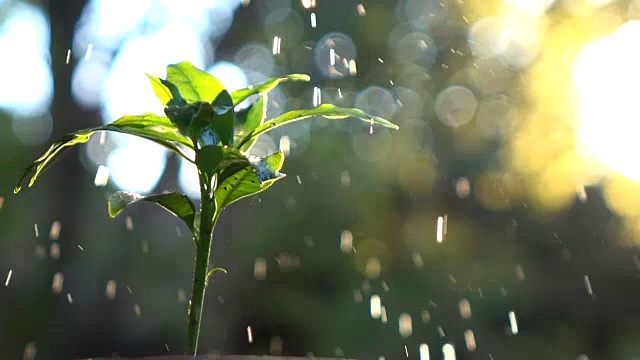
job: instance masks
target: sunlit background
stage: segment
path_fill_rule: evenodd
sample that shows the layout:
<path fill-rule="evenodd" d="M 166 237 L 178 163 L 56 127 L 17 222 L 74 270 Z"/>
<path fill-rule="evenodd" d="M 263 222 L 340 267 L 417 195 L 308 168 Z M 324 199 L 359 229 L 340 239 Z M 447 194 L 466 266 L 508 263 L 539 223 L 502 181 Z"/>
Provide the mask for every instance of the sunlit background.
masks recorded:
<path fill-rule="evenodd" d="M 271 118 L 289 110 L 326 103 L 358 108 L 401 125 L 397 133 L 353 121 L 304 121 L 262 136 L 252 151 L 258 156 L 285 150 L 287 179 L 265 194 L 232 207 L 222 218 L 214 246 L 214 263 L 230 271 L 213 282 L 205 315 L 203 352 L 337 356 L 378 359 L 605 359 L 629 359 L 640 355 L 640 310 L 634 306 L 640 296 L 640 167 L 636 158 L 640 151 L 640 0 L 343 0 L 74 0 L 69 2 L 0 0 L 0 235 L 0 276 L 8 275 L 0 293 L 0 357 L 57 358 L 180 353 L 194 250 L 186 231 L 160 210 L 140 204 L 115 221 L 106 216 L 106 195 L 120 189 L 147 194 L 177 188 L 197 200 L 198 188 L 194 166 L 152 143 L 124 135 L 98 134 L 42 175 L 41 183 L 17 197 L 11 191 L 23 168 L 43 152 L 56 137 L 73 130 L 105 124 L 127 114 L 163 113 L 144 73 L 165 77 L 165 65 L 187 60 L 215 75 L 230 91 L 292 72 L 311 74 L 311 84 L 289 84 L 270 92 L 267 115 Z"/>

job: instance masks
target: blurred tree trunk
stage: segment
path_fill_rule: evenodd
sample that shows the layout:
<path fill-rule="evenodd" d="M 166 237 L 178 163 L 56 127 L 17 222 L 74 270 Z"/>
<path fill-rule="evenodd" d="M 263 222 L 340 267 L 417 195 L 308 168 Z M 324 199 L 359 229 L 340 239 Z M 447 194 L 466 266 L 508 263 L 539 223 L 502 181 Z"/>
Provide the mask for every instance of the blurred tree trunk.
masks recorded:
<path fill-rule="evenodd" d="M 98 120 L 95 112 L 88 113 L 79 107 L 73 100 L 71 90 L 71 82 L 74 62 L 72 57 L 67 65 L 67 52 L 72 46 L 73 37 L 76 24 L 87 0 L 71 0 L 63 1 L 49 0 L 46 6 L 49 14 L 51 26 L 51 65 L 54 81 L 54 93 L 51 113 L 53 120 L 53 127 L 52 140 L 64 134 L 83 128 L 98 125 Z M 47 188 L 48 215 L 53 216 L 52 221 L 57 220 L 62 224 L 61 240 L 78 241 L 77 236 L 83 232 L 79 230 L 82 224 L 79 212 L 82 207 L 80 203 L 81 196 L 80 187 L 84 172 L 78 158 L 77 148 L 69 151 L 46 176 Z M 47 234 L 48 228 L 43 228 L 43 234 Z"/>

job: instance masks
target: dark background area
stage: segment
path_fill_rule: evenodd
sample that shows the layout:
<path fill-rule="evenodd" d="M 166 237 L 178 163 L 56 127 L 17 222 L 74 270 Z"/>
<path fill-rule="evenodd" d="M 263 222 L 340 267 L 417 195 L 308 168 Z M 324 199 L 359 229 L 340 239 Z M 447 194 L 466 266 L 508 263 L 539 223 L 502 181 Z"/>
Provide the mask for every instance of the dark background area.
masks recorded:
<path fill-rule="evenodd" d="M 229 273 L 215 275 L 207 291 L 200 349 L 204 353 L 341 356 L 363 359 L 418 359 L 419 344 L 428 344 L 432 360 L 441 358 L 443 344 L 455 346 L 457 359 L 630 359 L 640 356 L 640 268 L 635 200 L 640 200 L 637 184 L 611 172 L 589 183 L 565 172 L 575 142 L 567 99 L 540 97 L 539 85 L 551 94 L 571 86 L 561 64 L 551 66 L 557 73 L 545 74 L 546 62 L 573 55 L 590 40 L 611 33 L 631 15 L 631 3 L 619 1 L 583 14 L 570 11 L 559 2 L 545 10 L 546 28 L 537 58 L 523 67 L 474 56 L 469 44 L 469 24 L 501 7 L 499 1 L 462 3 L 448 0 L 446 15 L 421 30 L 406 14 L 412 3 L 427 14 L 437 14 L 438 2 L 364 1 L 365 15 L 358 14 L 358 1 L 319 1 L 315 9 L 305 9 L 300 1 L 264 1 L 237 8 L 229 31 L 214 40 L 215 60 L 234 61 L 237 50 L 250 41 L 272 47 L 262 23 L 274 6 L 284 6 L 304 18 L 304 35 L 277 57 L 273 76 L 291 72 L 310 73 L 311 85 L 286 84 L 290 108 L 309 106 L 314 85 L 323 89 L 323 101 L 354 107 L 354 95 L 366 88 L 379 85 L 392 93 L 392 120 L 402 128 L 395 133 L 378 127 L 371 136 L 367 125 L 354 120 L 313 123 L 298 153 L 294 147 L 282 170 L 289 176 L 255 199 L 245 199 L 224 212 L 215 231 L 212 262 Z M 48 142 L 27 146 L 13 134 L 11 111 L 0 111 L 0 276 L 13 272 L 7 287 L 0 283 L 0 359 L 14 359 L 37 350 L 37 359 L 75 359 L 116 354 L 130 356 L 181 353 L 185 343 L 186 315 L 195 251 L 185 227 L 161 209 L 142 203 L 125 211 L 135 225 L 128 230 L 124 216 L 110 219 L 105 201 L 116 186 L 94 187 L 93 172 L 83 165 L 83 145 L 68 151 L 33 187 L 13 196 L 13 187 L 25 167 L 45 151 L 50 141 L 63 134 L 102 123 L 100 109 L 80 106 L 72 96 L 71 80 L 78 59 L 65 63 L 85 1 L 31 2 L 44 10 L 51 24 L 50 62 L 55 86 L 50 111 L 54 126 Z M 507 130 L 488 137 L 478 110 L 466 124 L 451 127 L 441 119 L 468 111 L 464 103 L 437 112 L 437 95 L 456 84 L 470 89 L 479 102 L 508 97 Z M 330 32 L 342 32 L 352 39 L 357 49 L 357 75 L 332 80 L 303 51 Z M 154 192 L 175 189 L 179 160 L 169 156 L 166 169 Z M 438 52 L 413 51 L 417 45 L 397 34 L 429 34 Z M 370 296 L 380 295 L 388 322 L 370 317 Z M 410 315 L 413 333 L 404 338 L 398 330 L 401 314 Z M 258 280 L 253 272 L 256 261 L 267 261 L 267 277 Z M 61 293 L 52 292 L 52 279 L 57 272 L 65 275 Z M 341 237 L 352 235 L 354 252 L 341 252 Z M 437 242 L 438 218 L 447 218 L 444 241 Z M 55 220 L 61 225 L 59 237 L 53 241 L 48 233 Z M 492 71 L 500 80 L 486 80 L 473 69 Z M 109 282 L 117 284 L 115 298 L 104 295 Z M 317 14 L 317 27 L 311 28 L 307 21 L 311 10 Z M 285 126 L 273 134 L 274 143 L 289 131 Z M 472 348 L 464 335 L 471 329 L 477 348 Z M 517 335 L 509 321 L 510 311 L 517 317 Z M 60 258 L 51 257 L 52 244 L 60 247 Z M 247 340 L 247 326 L 252 328 L 253 342 Z M 535 79 L 554 77 L 552 85 Z M 283 42 L 290 35 L 283 21 Z M 344 90 L 345 98 L 336 97 L 338 87 Z M 470 303 L 471 316 L 460 309 Z M 372 99 L 382 102 L 386 93 Z M 584 167 L 577 159 L 569 164 Z"/>

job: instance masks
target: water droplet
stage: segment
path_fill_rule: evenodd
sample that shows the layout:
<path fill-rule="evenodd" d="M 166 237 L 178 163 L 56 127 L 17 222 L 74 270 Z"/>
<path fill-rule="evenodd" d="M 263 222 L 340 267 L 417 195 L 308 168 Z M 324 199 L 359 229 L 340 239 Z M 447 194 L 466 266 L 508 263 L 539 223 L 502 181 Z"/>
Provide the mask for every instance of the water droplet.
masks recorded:
<path fill-rule="evenodd" d="M 365 9 L 363 4 L 358 4 L 357 7 L 357 11 L 359 16 L 365 16 L 366 14 L 366 9 Z"/>
<path fill-rule="evenodd" d="M 455 349 L 453 345 L 449 344 L 446 344 L 442 346 L 443 360 L 456 360 L 456 358 Z"/>
<path fill-rule="evenodd" d="M 422 311 L 421 312 L 421 319 L 423 323 L 427 323 L 430 322 L 431 318 L 429 311 L 425 310 L 424 310 Z"/>
<path fill-rule="evenodd" d="M 410 315 L 406 313 L 402 313 L 399 317 L 399 331 L 401 336 L 405 338 L 410 336 L 412 333 L 412 320 Z"/>
<path fill-rule="evenodd" d="M 23 353 L 23 360 L 33 360 L 36 358 L 37 348 L 35 342 L 29 342 L 26 346 Z"/>
<path fill-rule="evenodd" d="M 89 44 L 87 48 L 87 50 L 85 56 L 85 61 L 88 61 L 90 58 L 92 54 L 93 46 L 93 44 Z"/>
<path fill-rule="evenodd" d="M 588 295 L 593 297 L 594 295 L 590 280 L 588 276 L 586 274 L 584 277 L 584 281 L 585 287 L 587 291 Z"/>
<path fill-rule="evenodd" d="M 85 251 L 84 250 L 82 246 L 78 244 L 77 246 L 81 251 Z"/>
<path fill-rule="evenodd" d="M 67 300 L 69 303 L 70 304 L 74 303 L 73 302 L 73 299 L 70 293 L 68 293 L 66 294 Z"/>
<path fill-rule="evenodd" d="M 460 314 L 463 319 L 469 319 L 472 315 L 469 301 L 466 299 L 461 299 L 459 302 L 459 308 Z"/>
<path fill-rule="evenodd" d="M 379 259 L 375 257 L 373 257 L 368 259 L 366 264 L 365 267 L 365 275 L 370 279 L 374 279 L 378 278 L 381 272 L 381 263 Z"/>
<path fill-rule="evenodd" d="M 429 349 L 428 345 L 426 344 L 420 344 L 419 349 L 419 359 L 422 360 L 430 360 Z"/>
<path fill-rule="evenodd" d="M 96 173 L 94 180 L 94 185 L 98 187 L 102 187 L 107 185 L 108 183 L 109 178 L 110 174 L 110 169 L 104 165 L 100 165 L 97 170 Z"/>
<path fill-rule="evenodd" d="M 319 106 L 322 102 L 321 97 L 321 92 L 320 88 L 316 87 L 314 87 L 313 92 L 313 106 L 315 107 Z"/>
<path fill-rule="evenodd" d="M 136 316 L 137 317 L 141 317 L 142 313 L 141 311 L 141 307 L 137 304 L 134 304 L 134 312 Z"/>
<path fill-rule="evenodd" d="M 60 255 L 60 246 L 57 242 L 53 242 L 50 246 L 50 257 L 53 259 L 59 259 Z"/>
<path fill-rule="evenodd" d="M 525 279 L 525 276 L 523 268 L 521 264 L 516 264 L 515 269 L 515 271 L 516 279 L 522 281 Z"/>
<path fill-rule="evenodd" d="M 381 305 L 381 298 L 377 295 L 373 295 L 370 299 L 370 312 L 371 316 L 373 319 L 377 319 L 381 317 L 382 312 Z"/>
<path fill-rule="evenodd" d="M 280 137 L 279 144 L 279 151 L 280 151 L 286 156 L 288 156 L 290 152 L 290 148 L 291 142 L 289 136 L 284 136 Z"/>
<path fill-rule="evenodd" d="M 5 287 L 7 287 L 9 284 L 11 280 L 12 274 L 12 270 L 9 270 L 5 283 Z"/>
<path fill-rule="evenodd" d="M 415 267 L 419 269 L 423 268 L 424 264 L 421 254 L 417 253 L 413 253 L 412 256 L 412 260 L 414 264 Z"/>
<path fill-rule="evenodd" d="M 125 219 L 125 224 L 126 228 L 128 231 L 132 231 L 134 228 L 134 224 L 133 220 L 131 216 L 126 216 Z"/>
<path fill-rule="evenodd" d="M 341 232 L 340 243 L 340 248 L 343 253 L 348 254 L 352 253 L 353 247 L 353 235 L 350 230 L 345 230 Z"/>
<path fill-rule="evenodd" d="M 272 54 L 275 55 L 280 54 L 281 48 L 281 42 L 282 38 L 278 36 L 273 37 Z"/>
<path fill-rule="evenodd" d="M 179 290 L 178 288 L 177 295 L 178 303 L 182 303 L 181 304 L 186 302 L 186 293 L 184 289 L 180 288 Z"/>
<path fill-rule="evenodd" d="M 63 285 L 64 277 L 62 273 L 59 272 L 54 274 L 52 284 L 52 291 L 57 294 L 61 292 Z"/>
<path fill-rule="evenodd" d="M 71 49 L 68 49 L 66 56 L 66 58 L 65 63 L 68 64 L 70 63 L 71 51 Z"/>
<path fill-rule="evenodd" d="M 317 7 L 316 6 L 316 0 L 301 0 L 301 5 L 302 3 L 303 8 L 308 9 Z"/>
<path fill-rule="evenodd" d="M 476 344 L 475 337 L 473 331 L 469 329 L 467 329 L 464 333 L 465 343 L 468 351 L 471 352 L 475 351 L 477 347 Z"/>
<path fill-rule="evenodd" d="M 439 216 L 437 222 L 437 242 L 440 243 L 444 240 L 444 218 L 443 216 Z"/>
<path fill-rule="evenodd" d="M 267 264 L 265 259 L 263 258 L 258 258 L 255 260 L 254 267 L 254 278 L 257 280 L 263 280 L 266 278 L 267 270 Z"/>
<path fill-rule="evenodd" d="M 462 177 L 457 179 L 455 187 L 456 195 L 461 199 L 465 199 L 469 196 L 471 189 L 471 187 L 469 181 L 466 177 Z"/>
<path fill-rule="evenodd" d="M 510 330 L 513 335 L 517 335 L 519 331 L 518 328 L 515 312 L 514 311 L 510 311 L 508 314 L 509 322 L 510 326 Z"/>
<path fill-rule="evenodd" d="M 116 281 L 112 280 L 109 280 L 106 285 L 105 295 L 108 300 L 112 300 L 114 299 L 116 295 L 117 285 Z"/>
<path fill-rule="evenodd" d="M 38 238 L 39 236 L 39 229 L 37 224 L 34 224 L 35 237 Z"/>
<path fill-rule="evenodd" d="M 251 345 L 253 342 L 253 336 L 251 326 L 247 326 L 247 333 L 248 341 Z"/>

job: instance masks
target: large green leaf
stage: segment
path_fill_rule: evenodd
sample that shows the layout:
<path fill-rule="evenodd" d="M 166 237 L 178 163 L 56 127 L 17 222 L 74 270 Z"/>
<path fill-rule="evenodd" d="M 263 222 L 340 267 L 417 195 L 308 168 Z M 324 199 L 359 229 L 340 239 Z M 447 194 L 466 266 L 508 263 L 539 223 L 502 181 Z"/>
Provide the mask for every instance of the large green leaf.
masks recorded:
<path fill-rule="evenodd" d="M 95 128 L 81 130 L 73 133 L 64 135 L 55 140 L 48 151 L 30 165 L 25 171 L 16 186 L 13 192 L 17 193 L 21 190 L 22 184 L 27 177 L 31 177 L 29 183 L 29 188 L 33 185 L 40 174 L 56 155 L 66 148 L 79 144 L 86 143 L 95 132 L 102 131 L 113 131 L 138 136 L 154 142 L 178 154 L 188 160 L 192 161 L 179 145 L 184 145 L 190 148 L 193 148 L 191 141 L 179 133 L 176 128 L 167 118 L 158 116 L 154 114 L 146 114 L 135 116 L 125 116 L 107 125 Z"/>
<path fill-rule="evenodd" d="M 267 96 L 263 92 L 259 97 L 254 104 L 251 105 L 245 113 L 244 111 L 242 118 L 237 115 L 236 120 L 236 125 L 235 142 L 238 143 L 248 134 L 255 130 L 264 120 L 266 116 L 267 106 Z M 240 149 L 245 152 L 249 151 L 258 137 L 254 137 L 246 142 Z"/>
<path fill-rule="evenodd" d="M 220 184 L 215 191 L 215 196 L 218 207 L 218 211 L 220 211 L 225 207 L 241 199 L 261 192 L 267 189 L 276 181 L 281 178 L 265 181 L 261 183 L 256 174 L 255 169 L 251 166 L 247 166 L 230 177 Z"/>
<path fill-rule="evenodd" d="M 270 79 L 262 83 L 249 88 L 240 89 L 233 92 L 231 96 L 233 100 L 234 105 L 236 105 L 247 99 L 251 95 L 262 93 L 266 93 L 270 91 L 283 81 L 302 81 L 306 82 L 310 81 L 310 77 L 305 74 L 291 74 L 283 77 Z"/>
<path fill-rule="evenodd" d="M 222 90 L 212 103 L 214 115 L 211 119 L 209 125 L 219 137 L 223 145 L 231 146 L 233 143 L 234 129 L 235 115 L 233 103 L 230 95 L 226 90 Z"/>
<path fill-rule="evenodd" d="M 195 206 L 186 195 L 176 192 L 172 192 L 147 196 L 142 195 L 130 192 L 119 191 L 110 195 L 108 203 L 108 212 L 111 217 L 115 217 L 128 206 L 138 201 L 144 201 L 156 203 L 177 217 L 183 220 L 191 231 L 194 232 Z"/>
<path fill-rule="evenodd" d="M 323 104 L 315 108 L 290 111 L 281 115 L 262 124 L 249 134 L 246 135 L 237 146 L 241 149 L 244 144 L 261 134 L 286 124 L 316 116 L 320 116 L 332 119 L 342 119 L 352 117 L 357 118 L 368 123 L 380 125 L 397 130 L 398 126 L 380 117 L 370 115 L 361 110 L 352 108 L 343 108 L 330 104 Z"/>
<path fill-rule="evenodd" d="M 224 85 L 217 79 L 208 73 L 195 67 L 191 62 L 182 62 L 167 66 L 167 81 L 176 86 L 183 99 L 189 103 L 193 103 L 199 101 L 211 103 L 218 95 L 224 89 Z"/>

